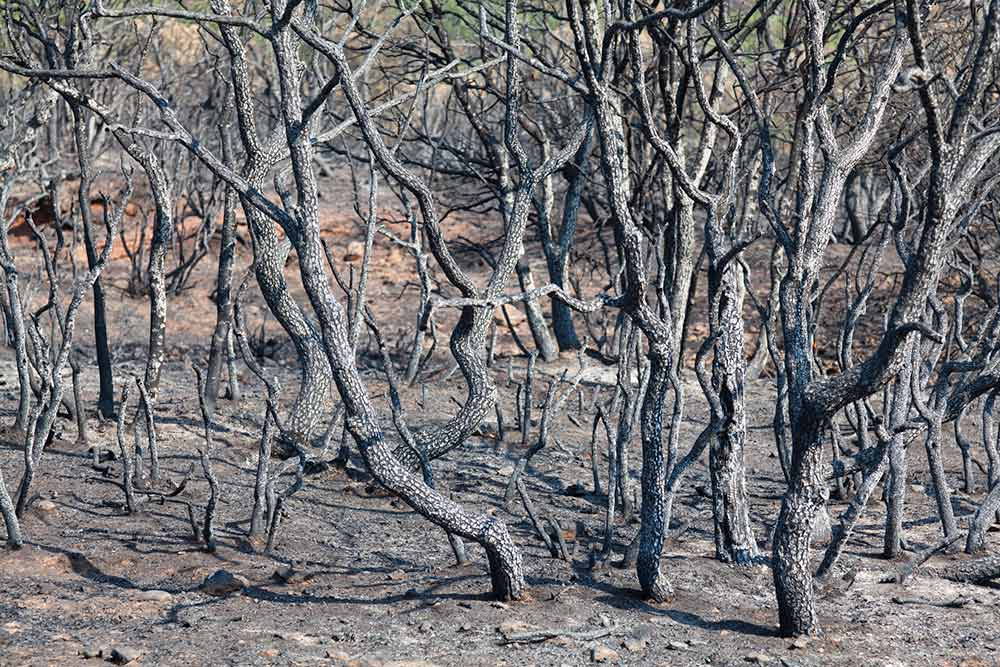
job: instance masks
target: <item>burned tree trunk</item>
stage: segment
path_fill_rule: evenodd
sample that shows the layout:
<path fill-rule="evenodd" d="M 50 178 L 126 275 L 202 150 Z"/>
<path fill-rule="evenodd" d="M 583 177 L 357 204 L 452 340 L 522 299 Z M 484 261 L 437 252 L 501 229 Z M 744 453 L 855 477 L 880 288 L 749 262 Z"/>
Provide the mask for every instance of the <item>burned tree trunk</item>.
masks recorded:
<path fill-rule="evenodd" d="M 318 216 L 318 188 L 313 170 L 312 147 L 307 137 L 295 129 L 302 126 L 303 116 L 299 85 L 299 61 L 292 38 L 292 31 L 329 59 L 340 72 L 345 95 L 375 156 L 383 166 L 389 167 L 393 160 L 374 128 L 341 47 L 315 33 L 308 21 L 293 19 L 291 25 L 278 29 L 271 39 L 281 86 L 281 107 L 298 199 L 298 219 L 280 218 L 295 243 L 302 281 L 321 328 L 323 345 L 346 411 L 346 423 L 369 469 L 378 481 L 397 494 L 421 514 L 447 531 L 478 542 L 487 550 L 494 595 L 500 599 L 516 599 L 523 595 L 524 576 L 521 558 L 502 522 L 492 517 L 476 517 L 429 487 L 395 458 L 385 439 L 357 368 L 348 330 L 346 313 L 334 296 L 324 268 Z M 272 18 L 278 27 L 284 6 L 272 6 Z M 480 308 L 488 317 L 491 310 Z"/>
<path fill-rule="evenodd" d="M 299 360 L 300 386 L 290 413 L 284 421 L 285 431 L 276 442 L 283 456 L 291 456 L 295 451 L 294 443 L 307 444 L 324 413 L 331 388 L 330 370 L 318 332 L 290 293 L 284 275 L 284 268 L 290 246 L 279 239 L 273 225 L 255 205 L 249 201 L 245 189 L 240 198 L 249 227 L 253 245 L 255 275 L 262 294 L 270 310 L 293 342 Z M 248 160 L 243 172 L 247 185 L 255 190 L 260 189 L 269 171 L 282 156 L 277 136 L 262 140 L 257 130 L 256 111 L 245 47 L 236 29 L 231 26 L 219 25 L 223 41 L 231 60 L 230 65 L 237 122 L 241 141 Z M 227 0 L 213 0 L 213 9 L 221 14 L 230 14 L 231 8 Z"/>
<path fill-rule="evenodd" d="M 720 329 L 713 364 L 713 382 L 723 413 L 719 417 L 722 426 L 710 444 L 710 459 L 716 556 L 719 560 L 740 565 L 749 565 L 757 554 L 757 547 L 750 522 L 744 462 L 744 449 L 747 433 L 744 390 L 746 369 L 741 289 L 734 274 L 737 269 L 730 269 L 715 281 L 715 289 L 709 287 L 710 303 L 716 303 L 713 292 L 719 290 L 717 324 Z"/>
<path fill-rule="evenodd" d="M 213 416 L 218 398 L 223 359 L 228 355 L 230 340 L 230 328 L 233 317 L 233 302 L 232 298 L 233 272 L 236 254 L 236 194 L 231 188 L 227 188 L 224 202 L 223 221 L 215 295 L 216 311 L 216 323 L 211 337 L 208 367 L 206 373 L 205 401 L 209 415 Z M 224 137 L 224 145 L 228 143 L 228 138 Z M 232 162 L 226 155 L 227 164 Z"/>
<path fill-rule="evenodd" d="M 780 628 L 783 633 L 793 635 L 808 634 L 814 631 L 817 621 L 814 603 L 813 579 L 810 561 L 810 546 L 815 515 L 825 506 L 828 490 L 822 474 L 822 429 L 814 420 L 800 418 L 793 420 L 793 454 L 791 464 L 789 487 L 783 498 L 781 509 L 775 528 L 772 562 L 775 590 L 778 602 Z"/>
<path fill-rule="evenodd" d="M 886 511 L 883 553 L 886 558 L 896 558 L 902 553 L 904 505 L 908 485 L 906 469 L 907 441 L 899 437 L 893 437 L 887 446 L 888 465 L 887 482 L 885 489 L 886 501 Z M 905 419 L 910 408 L 912 391 L 912 387 L 910 375 L 913 369 L 911 364 L 905 364 L 896 377 L 892 411 L 894 424 L 901 424 Z"/>
<path fill-rule="evenodd" d="M 23 542 L 20 529 L 19 521 L 15 511 L 15 507 L 12 501 L 3 478 L 2 471 L 0 469 L 0 514 L 3 518 L 6 530 L 6 541 L 9 547 L 13 549 L 18 549 L 22 546 Z"/>
<path fill-rule="evenodd" d="M 538 301 L 529 297 L 524 303 L 528 324 L 537 349 L 542 359 L 548 363 L 558 358 L 558 351 L 552 337 Z M 516 271 L 522 291 L 526 293 L 534 291 L 535 287 L 530 265 L 523 257 L 516 265 Z"/>
<path fill-rule="evenodd" d="M 25 321 L 18 284 L 18 270 L 9 251 L 7 233 L 9 225 L 7 221 L 0 220 L 0 267 L 3 271 L 9 312 L 8 324 L 12 338 L 19 388 L 18 406 L 13 429 L 18 432 L 26 432 L 31 404 L 31 382 L 26 342 Z M 6 204 L 6 195 L 0 199 L 0 204 Z M 0 205 L 0 214 L 4 207 Z M 4 187 L 4 195 L 8 190 Z"/>
<path fill-rule="evenodd" d="M 89 270 L 93 271 L 97 265 L 98 255 L 92 231 L 92 217 L 90 205 L 90 195 L 92 187 L 93 172 L 91 164 L 92 157 L 87 136 L 87 127 L 80 105 L 70 101 L 70 107 L 73 117 L 73 130 L 81 176 L 77 200 Z M 98 275 L 92 286 L 95 342 L 99 379 L 99 389 L 98 408 L 101 416 L 108 420 L 114 417 L 114 387 L 109 344 L 105 299 L 103 285 Z"/>
<path fill-rule="evenodd" d="M 137 148 L 130 152 L 139 160 L 147 174 L 155 204 L 155 220 L 151 242 L 148 268 L 150 309 L 149 336 L 147 359 L 144 381 L 147 393 L 155 401 L 158 394 L 160 373 L 165 353 L 167 314 L 167 303 L 165 261 L 170 248 L 174 228 L 172 188 L 155 155 Z"/>
<path fill-rule="evenodd" d="M 109 210 L 109 203 L 104 199 L 104 207 L 106 235 L 103 247 L 92 268 L 74 280 L 71 298 L 63 316 L 61 330 L 62 338 L 58 345 L 44 343 L 36 320 L 32 319 L 32 327 L 29 332 L 39 353 L 39 358 L 42 362 L 43 381 L 45 386 L 44 401 L 36 407 L 29 419 L 24 452 L 25 468 L 16 495 L 16 514 L 22 515 L 28 503 L 30 488 L 45 448 L 49 441 L 63 396 L 62 374 L 71 352 L 77 314 L 83 302 L 85 291 L 92 288 L 107 264 L 110 257 L 115 235 L 124 214 L 124 208 L 132 190 L 130 181 L 120 192 L 121 204 L 113 210 Z M 54 360 L 49 360 L 49 348 L 57 349 Z M 50 297 L 55 294 L 55 284 L 50 284 Z"/>
<path fill-rule="evenodd" d="M 1000 483 L 995 483 L 977 510 L 970 524 L 965 547 L 965 553 L 972 554 L 984 551 L 986 542 L 986 532 L 996 521 L 997 512 L 1000 508 Z"/>
<path fill-rule="evenodd" d="M 636 564 L 638 578 L 644 594 L 655 601 L 662 602 L 670 598 L 673 589 L 661 570 L 660 563 L 668 520 L 664 491 L 667 470 L 661 441 L 664 405 L 672 362 L 672 349 L 650 349 L 649 382 L 641 409 L 641 429 L 643 462 L 641 478 L 642 488 L 641 521 L 638 556 Z M 615 491 L 609 480 L 609 495 Z"/>
<path fill-rule="evenodd" d="M 588 166 L 592 142 L 591 137 L 592 133 L 588 131 L 587 136 L 570 165 L 567 166 L 567 188 L 564 198 L 557 244 L 552 244 L 551 234 L 546 234 L 550 242 L 543 243 L 550 280 L 554 284 L 563 289 L 567 287 L 570 272 L 569 261 L 575 238 L 582 196 L 589 171 Z M 559 299 L 553 298 L 551 304 L 552 328 L 560 351 L 579 349 L 581 345 L 573 320 L 572 311 L 566 303 Z"/>

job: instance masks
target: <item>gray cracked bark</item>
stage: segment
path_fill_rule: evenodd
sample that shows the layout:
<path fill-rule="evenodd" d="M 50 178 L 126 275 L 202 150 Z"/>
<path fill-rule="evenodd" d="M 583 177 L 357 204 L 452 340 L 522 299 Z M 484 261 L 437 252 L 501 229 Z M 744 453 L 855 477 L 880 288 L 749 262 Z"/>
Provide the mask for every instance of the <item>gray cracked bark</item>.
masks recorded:
<path fill-rule="evenodd" d="M 253 249 L 255 275 L 262 294 L 270 310 L 292 341 L 299 361 L 300 381 L 299 389 L 289 414 L 284 421 L 284 437 L 300 445 L 309 443 L 325 411 L 331 388 L 330 368 L 322 348 L 319 334 L 290 293 L 284 275 L 284 268 L 290 246 L 279 239 L 272 222 L 244 195 L 240 199 L 250 230 Z M 248 160 L 242 171 L 247 187 L 260 191 L 268 173 L 282 156 L 278 135 L 262 140 L 257 129 L 255 103 L 251 87 L 250 70 L 243 44 L 236 29 L 231 26 L 219 25 L 229 57 L 239 135 Z M 213 0 L 213 9 L 221 14 L 230 14 L 233 10 L 227 0 Z M 280 439 L 275 442 L 285 457 L 295 454 L 295 446 Z"/>
<path fill-rule="evenodd" d="M 709 300 L 711 304 L 718 303 L 718 310 L 710 320 L 719 332 L 713 363 L 713 385 L 723 412 L 716 417 L 721 423 L 717 436 L 711 439 L 709 464 L 712 489 L 716 556 L 719 560 L 740 565 L 749 565 L 757 554 L 757 545 L 750 522 L 744 459 L 744 450 L 747 434 L 744 388 L 746 373 L 746 363 L 744 351 L 744 323 L 742 313 L 743 302 L 741 284 L 735 274 L 739 267 L 724 269 L 720 279 L 714 266 L 710 270 Z M 709 252 L 710 258 L 716 253 Z"/>
<path fill-rule="evenodd" d="M 230 327 L 233 315 L 232 289 L 233 285 L 233 273 L 236 256 L 236 213 L 237 197 L 232 188 L 227 188 L 224 201 L 223 216 L 215 294 L 216 312 L 216 322 L 211 339 L 208 366 L 206 372 L 206 407 L 210 416 L 214 414 L 220 387 L 223 357 L 228 355 L 230 340 Z M 223 153 L 230 153 L 228 132 L 223 129 Z M 231 155 L 224 155 L 223 159 L 229 164 L 233 163 Z"/>
<path fill-rule="evenodd" d="M 155 205 L 155 219 L 151 242 L 148 268 L 150 309 L 149 316 L 149 339 L 144 381 L 146 391 L 152 400 L 156 400 L 158 394 L 160 374 L 165 354 L 167 315 L 167 297 L 165 263 L 173 235 L 174 227 L 172 187 L 155 154 L 134 144 L 127 149 L 140 162 L 148 177 Z"/>
<path fill-rule="evenodd" d="M 3 517 L 6 531 L 6 541 L 9 547 L 13 549 L 19 549 L 23 544 L 19 521 L 15 511 L 15 507 L 9 494 L 3 477 L 2 470 L 0 470 L 0 514 Z"/>
<path fill-rule="evenodd" d="M 281 88 L 281 108 L 291 155 L 298 204 L 296 226 L 288 229 L 297 249 L 301 278 L 323 333 L 324 348 L 346 411 L 346 423 L 368 467 L 379 482 L 400 496 L 419 513 L 447 531 L 478 542 L 486 549 L 494 595 L 501 599 L 517 599 L 523 594 L 524 582 L 520 553 L 514 546 L 505 526 L 497 518 L 474 516 L 449 499 L 429 487 L 396 459 L 386 442 L 374 409 L 357 369 L 344 309 L 334 296 L 324 269 L 318 219 L 318 190 L 312 165 L 312 147 L 306 136 L 298 130 L 303 122 L 298 82 L 298 59 L 291 29 L 278 29 L 272 39 Z M 292 25 L 298 35 L 328 58 L 340 70 L 344 93 L 361 125 L 371 122 L 353 80 L 353 75 L 340 47 L 314 33 L 307 20 L 293 19 Z M 384 167 L 388 157 L 383 145 L 366 135 L 369 145 Z M 284 7 L 274 6 L 272 18 L 278 23 Z"/>
<path fill-rule="evenodd" d="M 780 285 L 781 321 L 784 337 L 784 361 L 788 382 L 792 450 L 789 487 L 783 499 L 773 542 L 773 571 L 781 633 L 788 635 L 810 634 L 818 629 L 810 563 L 810 542 L 816 514 L 825 507 L 828 492 L 823 475 L 823 433 L 827 418 L 855 396 L 862 396 L 881 387 L 899 367 L 901 355 L 895 354 L 899 340 L 890 332 L 873 358 L 832 379 L 813 379 L 809 302 L 822 256 L 836 220 L 835 212 L 849 168 L 856 163 L 870 146 L 883 117 L 891 84 L 902 66 L 903 48 L 898 21 L 886 63 L 873 83 L 867 113 L 852 138 L 844 145 L 834 146 L 828 132 L 829 116 L 821 95 L 829 74 L 820 64 L 826 13 L 815 0 L 807 3 L 809 65 L 803 143 L 801 187 L 809 188 L 810 199 L 797 199 L 799 225 L 795 234 L 808 233 L 809 244 L 796 244 L 783 240 L 789 267 Z M 824 164 L 817 164 L 821 145 L 826 147 Z"/>
<path fill-rule="evenodd" d="M 212 339 L 209 345 L 208 368 L 205 372 L 205 402 L 209 415 L 215 414 L 215 404 L 218 399 L 223 357 L 229 357 L 230 333 L 229 328 L 233 318 L 233 266 L 236 261 L 236 194 L 231 188 L 227 188 L 225 202 L 223 206 L 222 231 L 219 247 L 219 267 L 215 283 L 215 327 L 212 331 Z"/>

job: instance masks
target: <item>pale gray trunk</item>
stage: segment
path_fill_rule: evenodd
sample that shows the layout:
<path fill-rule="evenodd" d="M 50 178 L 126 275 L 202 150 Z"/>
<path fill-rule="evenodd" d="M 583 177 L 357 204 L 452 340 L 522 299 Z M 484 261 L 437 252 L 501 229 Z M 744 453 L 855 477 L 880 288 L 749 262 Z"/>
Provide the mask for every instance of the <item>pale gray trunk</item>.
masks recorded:
<path fill-rule="evenodd" d="M 524 305 L 528 324 L 537 349 L 542 359 L 548 363 L 558 358 L 558 352 L 541 308 L 537 300 L 529 298 L 525 300 Z M 530 265 L 523 257 L 517 264 L 516 271 L 522 292 L 530 292 L 536 289 Z"/>

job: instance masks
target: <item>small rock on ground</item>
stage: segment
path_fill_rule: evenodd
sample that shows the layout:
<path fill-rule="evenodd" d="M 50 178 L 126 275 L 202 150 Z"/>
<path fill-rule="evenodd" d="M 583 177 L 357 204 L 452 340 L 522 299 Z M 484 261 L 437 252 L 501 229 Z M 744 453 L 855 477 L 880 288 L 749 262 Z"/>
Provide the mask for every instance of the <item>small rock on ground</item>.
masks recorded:
<path fill-rule="evenodd" d="M 136 649 L 129 647 L 115 647 L 111 650 L 110 661 L 116 664 L 122 665 L 126 665 L 136 661 L 141 657 L 142 652 Z"/>
<path fill-rule="evenodd" d="M 96 645 L 87 645 L 80 650 L 80 654 L 83 658 L 88 659 L 99 658 L 109 653 L 109 649 Z"/>
<path fill-rule="evenodd" d="M 50 500 L 41 500 L 34 505 L 39 511 L 48 513 L 57 510 L 57 505 Z"/>
<path fill-rule="evenodd" d="M 643 637 L 626 637 L 622 643 L 624 648 L 631 652 L 641 652 L 647 645 L 647 640 Z"/>
<path fill-rule="evenodd" d="M 240 575 L 232 573 L 226 570 L 218 570 L 204 580 L 200 587 L 203 592 L 210 595 L 221 596 L 227 595 L 241 590 L 249 585 L 249 581 L 244 577 Z"/>
<path fill-rule="evenodd" d="M 171 600 L 173 596 L 168 592 L 160 590 L 142 590 L 136 592 L 134 596 L 136 600 L 160 602 L 167 602 Z"/>

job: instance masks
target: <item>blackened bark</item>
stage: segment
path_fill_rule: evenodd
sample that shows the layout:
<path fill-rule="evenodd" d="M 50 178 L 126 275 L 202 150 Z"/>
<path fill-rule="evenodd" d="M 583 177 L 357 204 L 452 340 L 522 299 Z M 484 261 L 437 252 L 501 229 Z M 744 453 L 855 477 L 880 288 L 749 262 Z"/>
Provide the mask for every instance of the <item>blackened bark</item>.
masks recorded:
<path fill-rule="evenodd" d="M 887 485 L 885 489 L 886 499 L 886 514 L 883 553 L 886 558 L 896 558 L 902 553 L 904 505 L 908 487 L 906 457 L 907 453 L 906 440 L 895 436 L 888 445 L 889 468 Z M 900 371 L 895 382 L 895 389 L 892 400 L 892 424 L 900 424 L 906 419 L 911 403 L 911 382 L 912 364 L 907 364 Z"/>
<path fill-rule="evenodd" d="M 87 126 L 79 104 L 70 101 L 70 107 L 73 117 L 73 129 L 75 145 L 81 174 L 77 201 L 80 212 L 84 243 L 88 264 L 88 270 L 93 271 L 98 261 L 98 255 L 93 237 L 90 198 L 93 175 L 91 163 L 92 158 L 87 137 Z M 92 285 L 95 342 L 99 379 L 98 409 L 105 419 L 114 418 L 114 387 L 108 336 L 104 290 L 99 276 Z"/>
<path fill-rule="evenodd" d="M 965 546 L 965 553 L 972 554 L 984 551 L 986 543 L 986 532 L 996 521 L 997 513 L 1000 508 L 1000 483 L 995 483 L 980 505 L 971 521 Z"/>
<path fill-rule="evenodd" d="M 212 464 L 212 453 L 213 447 L 211 418 L 208 413 L 205 401 L 205 387 L 202 375 L 197 366 L 193 366 L 198 394 L 198 401 L 202 421 L 204 445 L 197 449 L 202 470 L 209 485 L 209 496 L 206 503 L 204 519 L 201 531 L 201 535 L 206 551 L 212 553 L 216 550 L 215 525 L 215 519 L 220 497 L 220 486 Z"/>
<path fill-rule="evenodd" d="M 564 198 L 557 244 L 543 243 L 550 281 L 561 288 L 565 288 L 569 277 L 569 260 L 575 237 L 583 191 L 586 186 L 592 141 L 592 132 L 588 131 L 586 138 L 566 171 L 568 183 Z M 571 309 L 561 300 L 553 298 L 551 304 L 552 327 L 560 351 L 579 349 L 581 344 L 575 329 Z"/>
<path fill-rule="evenodd" d="M 717 319 L 713 318 L 720 331 L 713 363 L 713 379 L 723 413 L 719 417 L 721 424 L 718 435 L 711 440 L 710 459 L 716 556 L 719 560 L 740 565 L 749 565 L 757 554 L 757 547 L 749 517 L 749 501 L 747 493 L 744 460 L 744 450 L 747 434 L 744 388 L 746 371 L 741 290 L 734 271 L 726 271 L 716 286 L 720 293 Z M 714 295 L 710 285 L 710 298 Z"/>
<path fill-rule="evenodd" d="M 891 330 L 872 357 L 833 378 L 815 377 L 811 339 L 811 297 L 822 263 L 823 253 L 832 233 L 845 178 L 870 147 L 884 115 L 892 83 L 902 66 L 903 52 L 899 21 L 884 63 L 872 83 L 869 103 L 853 137 L 844 145 L 835 145 L 830 132 L 821 131 L 829 122 L 829 110 L 824 107 L 827 70 L 820 62 L 827 15 L 819 2 L 811 1 L 805 6 L 808 29 L 809 53 L 806 101 L 802 109 L 803 126 L 800 188 L 811 196 L 796 198 L 796 243 L 784 227 L 777 227 L 789 264 L 780 286 L 780 311 L 784 340 L 784 365 L 788 380 L 789 418 L 792 434 L 792 452 L 789 484 L 774 531 L 773 570 L 781 633 L 788 635 L 812 634 L 818 630 L 810 558 L 810 542 L 816 513 L 824 508 L 828 491 L 823 476 L 823 432 L 830 418 L 841 408 L 884 387 L 905 362 L 898 346 L 909 338 Z M 923 307 L 932 276 L 909 270 L 897 307 L 904 306 L 901 319 L 892 318 L 892 328 L 909 321 L 914 299 Z M 939 259 L 930 251 L 925 259 L 932 264 Z M 916 286 L 916 294 L 906 292 Z"/>
<path fill-rule="evenodd" d="M 150 309 L 149 338 L 144 382 L 146 391 L 155 402 L 158 392 L 160 373 L 165 354 L 167 315 L 167 294 L 165 270 L 166 257 L 170 250 L 174 229 L 172 188 L 155 155 L 136 146 L 129 151 L 141 164 L 146 172 L 152 191 L 155 207 L 155 219 L 151 242 L 148 268 Z"/>
<path fill-rule="evenodd" d="M 801 418 L 793 432 L 793 452 L 789 487 L 783 499 L 775 529 L 772 562 L 774 583 L 778 603 L 780 629 L 784 635 L 800 635 L 813 633 L 817 627 L 812 574 L 809 558 L 813 525 L 816 514 L 826 504 L 827 490 L 822 474 L 822 429 L 817 425 Z"/>
<path fill-rule="evenodd" d="M 75 417 L 77 429 L 77 439 L 76 444 L 80 445 L 85 449 L 89 447 L 86 426 L 86 413 L 82 398 L 81 383 L 81 375 L 82 371 L 76 354 L 71 353 L 69 359 L 71 370 L 73 401 L 75 408 Z"/>
<path fill-rule="evenodd" d="M 235 347 L 235 336 L 232 331 L 232 323 L 230 323 L 229 330 L 226 341 L 227 381 L 227 398 L 234 402 L 240 402 L 242 395 L 240 382 L 236 364 L 237 357 Z"/>
<path fill-rule="evenodd" d="M 107 200 L 104 202 L 106 235 L 101 253 L 95 260 L 93 267 L 87 273 L 77 276 L 74 281 L 72 295 L 62 320 L 62 338 L 54 360 L 49 359 L 49 346 L 44 344 L 35 319 L 29 331 L 34 347 L 41 351 L 38 357 L 45 387 L 43 402 L 36 406 L 29 417 L 24 449 L 25 469 L 16 496 L 15 510 L 18 516 L 22 515 L 27 504 L 31 484 L 54 425 L 63 396 L 63 382 L 62 375 L 71 353 L 77 314 L 83 302 L 85 291 L 92 288 L 109 260 L 115 235 L 124 213 L 124 207 L 131 193 L 131 186 L 129 182 L 120 194 L 122 205 L 109 212 Z M 50 294 L 54 293 L 55 287 L 52 283 Z"/>
<path fill-rule="evenodd" d="M 216 309 L 216 322 L 211 339 L 208 366 L 206 373 L 206 406 L 210 415 L 214 414 L 216 403 L 218 398 L 223 357 L 227 357 L 230 346 L 230 326 L 232 319 L 232 298 L 233 270 L 236 254 L 236 208 L 237 199 L 235 193 L 231 188 L 227 188 L 225 197 L 215 297 Z M 228 139 L 224 138 L 224 143 L 228 143 Z"/>
<path fill-rule="evenodd" d="M 368 468 L 379 482 L 398 495 L 419 513 L 447 531 L 480 543 L 487 552 L 494 595 L 500 599 L 515 599 L 523 596 L 524 576 L 520 553 L 515 547 L 504 524 L 494 517 L 472 515 L 425 483 L 397 460 L 386 442 L 375 411 L 358 371 L 349 335 L 346 313 L 334 296 L 324 268 L 318 216 L 318 189 L 312 165 L 312 147 L 306 135 L 299 131 L 303 121 L 299 84 L 299 64 L 290 29 L 278 30 L 271 38 L 278 70 L 282 104 L 281 108 L 297 191 L 300 227 L 290 234 L 296 245 L 302 282 L 322 330 L 324 349 L 346 411 L 346 423 Z M 293 19 L 297 33 L 327 56 L 341 72 L 344 93 L 360 124 L 370 126 L 371 120 L 353 80 L 353 75 L 341 47 L 316 35 L 307 23 Z M 370 146 L 383 166 L 390 157 L 380 141 L 366 134 Z M 274 20 L 281 16 L 284 3 L 276 3 L 271 9 Z M 487 326 L 492 309 L 479 307 L 477 314 L 485 315 Z M 467 307 L 463 312 L 464 320 L 472 309 Z M 480 354 L 479 362 L 485 364 L 485 354 Z"/>
<path fill-rule="evenodd" d="M 622 117 L 622 99 L 601 80 L 589 54 L 599 52 L 596 8 L 589 3 L 567 2 L 575 49 L 588 88 L 592 96 L 602 169 L 618 247 L 623 265 L 623 310 L 643 333 L 647 341 L 649 361 L 648 381 L 640 413 L 640 425 L 643 453 L 641 523 L 636 567 L 641 588 L 646 596 L 659 602 L 670 597 L 671 587 L 659 567 L 667 521 L 667 501 L 664 491 L 668 463 L 665 459 L 662 440 L 663 407 L 668 384 L 675 375 L 672 370 L 679 351 L 674 336 L 676 321 L 671 317 L 669 301 L 658 294 L 660 317 L 647 305 L 647 288 L 656 282 L 647 280 L 642 234 L 637 227 L 630 205 L 632 190 L 629 159 L 624 139 L 626 135 Z M 643 81 L 644 72 L 636 34 L 629 31 L 629 50 L 636 93 L 641 99 L 640 107 L 648 110 Z M 658 148 L 674 169 L 676 165 L 671 147 L 658 144 Z M 615 480 L 608 479 L 608 494 L 615 493 Z M 652 125 L 644 123 L 643 128 L 648 134 L 653 132 Z M 674 415 L 679 415 L 679 393 Z"/>
<path fill-rule="evenodd" d="M 288 246 L 283 247 L 271 224 L 251 205 L 245 203 L 244 208 L 250 223 L 254 245 L 254 270 L 262 294 L 271 311 L 292 340 L 299 360 L 300 383 L 298 392 L 289 414 L 284 421 L 285 432 L 281 435 L 303 445 L 309 443 L 326 409 L 331 387 L 329 363 L 323 354 L 319 335 L 290 294 L 283 272 Z M 275 443 L 281 447 L 283 456 L 291 456 L 296 448 L 279 440 Z"/>
<path fill-rule="evenodd" d="M 833 528 L 831 541 L 826 550 L 822 561 L 816 573 L 817 579 L 826 576 L 837 562 L 868 502 L 871 496 L 884 476 L 888 467 L 889 451 L 889 444 L 883 444 L 875 465 L 865 470 L 862 481 L 850 502 L 847 509 L 842 515 L 837 526 Z M 902 438 L 898 434 L 895 438 Z"/>
<path fill-rule="evenodd" d="M 693 200 L 685 194 L 678 186 L 674 185 L 675 199 L 675 221 L 667 237 L 666 257 L 672 260 L 666 263 L 666 284 L 669 288 L 669 301 L 671 311 L 674 315 L 674 339 L 679 342 L 677 354 L 679 364 L 683 363 L 683 350 L 686 339 L 686 327 L 688 323 L 688 315 L 692 305 L 691 292 L 695 288 L 697 256 L 695 246 L 696 232 Z"/>
<path fill-rule="evenodd" d="M 301 445 L 309 442 L 316 426 L 325 410 L 331 387 L 330 369 L 317 332 L 289 291 L 284 276 L 284 267 L 289 247 L 279 239 L 273 225 L 247 197 L 244 190 L 240 198 L 250 231 L 253 247 L 255 276 L 266 303 L 293 343 L 299 360 L 300 381 L 299 390 L 288 417 L 284 421 L 285 431 L 276 443 L 284 456 L 291 456 L 295 451 L 295 445 L 284 442 L 287 438 Z M 249 187 L 259 192 L 271 168 L 283 156 L 276 140 L 280 134 L 263 144 L 257 130 L 255 102 L 251 86 L 250 66 L 246 58 L 245 48 L 237 30 L 231 26 L 220 26 L 220 31 L 231 60 L 230 65 L 237 122 L 241 140 L 247 159 L 243 174 Z M 232 9 L 226 0 L 213 0 L 213 10 L 227 15 Z"/>
<path fill-rule="evenodd" d="M 150 460 L 150 480 L 154 482 L 158 480 L 160 475 L 160 469 L 154 412 L 155 401 L 148 391 L 142 378 L 137 377 L 136 382 L 139 393 L 139 408 L 141 412 L 141 419 L 137 415 L 136 424 L 137 433 L 140 424 L 145 429 Z"/>
<path fill-rule="evenodd" d="M 667 472 L 661 437 L 665 397 L 669 381 L 669 371 L 672 361 L 666 357 L 673 351 L 655 349 L 650 351 L 649 381 L 640 414 L 643 462 L 641 477 L 642 495 L 638 558 L 636 563 L 638 579 L 644 595 L 658 602 L 666 601 L 672 594 L 672 587 L 659 566 L 667 524 L 664 486 Z M 612 486 L 608 492 L 615 493 Z"/>
<path fill-rule="evenodd" d="M 925 440 L 925 445 L 932 482 L 935 490 L 934 495 L 942 530 L 945 537 L 951 537 L 957 533 L 957 526 L 951 501 L 951 493 L 945 473 L 941 451 L 941 429 L 939 425 L 930 429 Z"/>
<path fill-rule="evenodd" d="M 962 583 L 981 584 L 997 580 L 1000 576 L 1000 554 L 993 554 L 982 558 L 963 560 L 946 567 L 929 570 L 931 574 L 953 581 Z"/>
<path fill-rule="evenodd" d="M 963 489 L 966 494 L 973 494 L 975 489 L 974 468 L 972 457 L 972 444 L 966 436 L 961 423 L 968 405 L 962 407 L 962 409 L 953 424 L 955 439 L 961 452 L 963 464 Z M 956 321 L 956 328 L 959 324 Z"/>
<path fill-rule="evenodd" d="M 122 466 L 122 484 L 126 500 L 126 511 L 129 515 L 136 513 L 136 499 L 133 485 L 134 461 L 133 452 L 127 450 L 125 443 L 127 439 L 125 421 L 131 385 L 130 381 L 123 384 L 121 401 L 118 407 L 118 412 L 116 424 L 116 435 Z"/>

